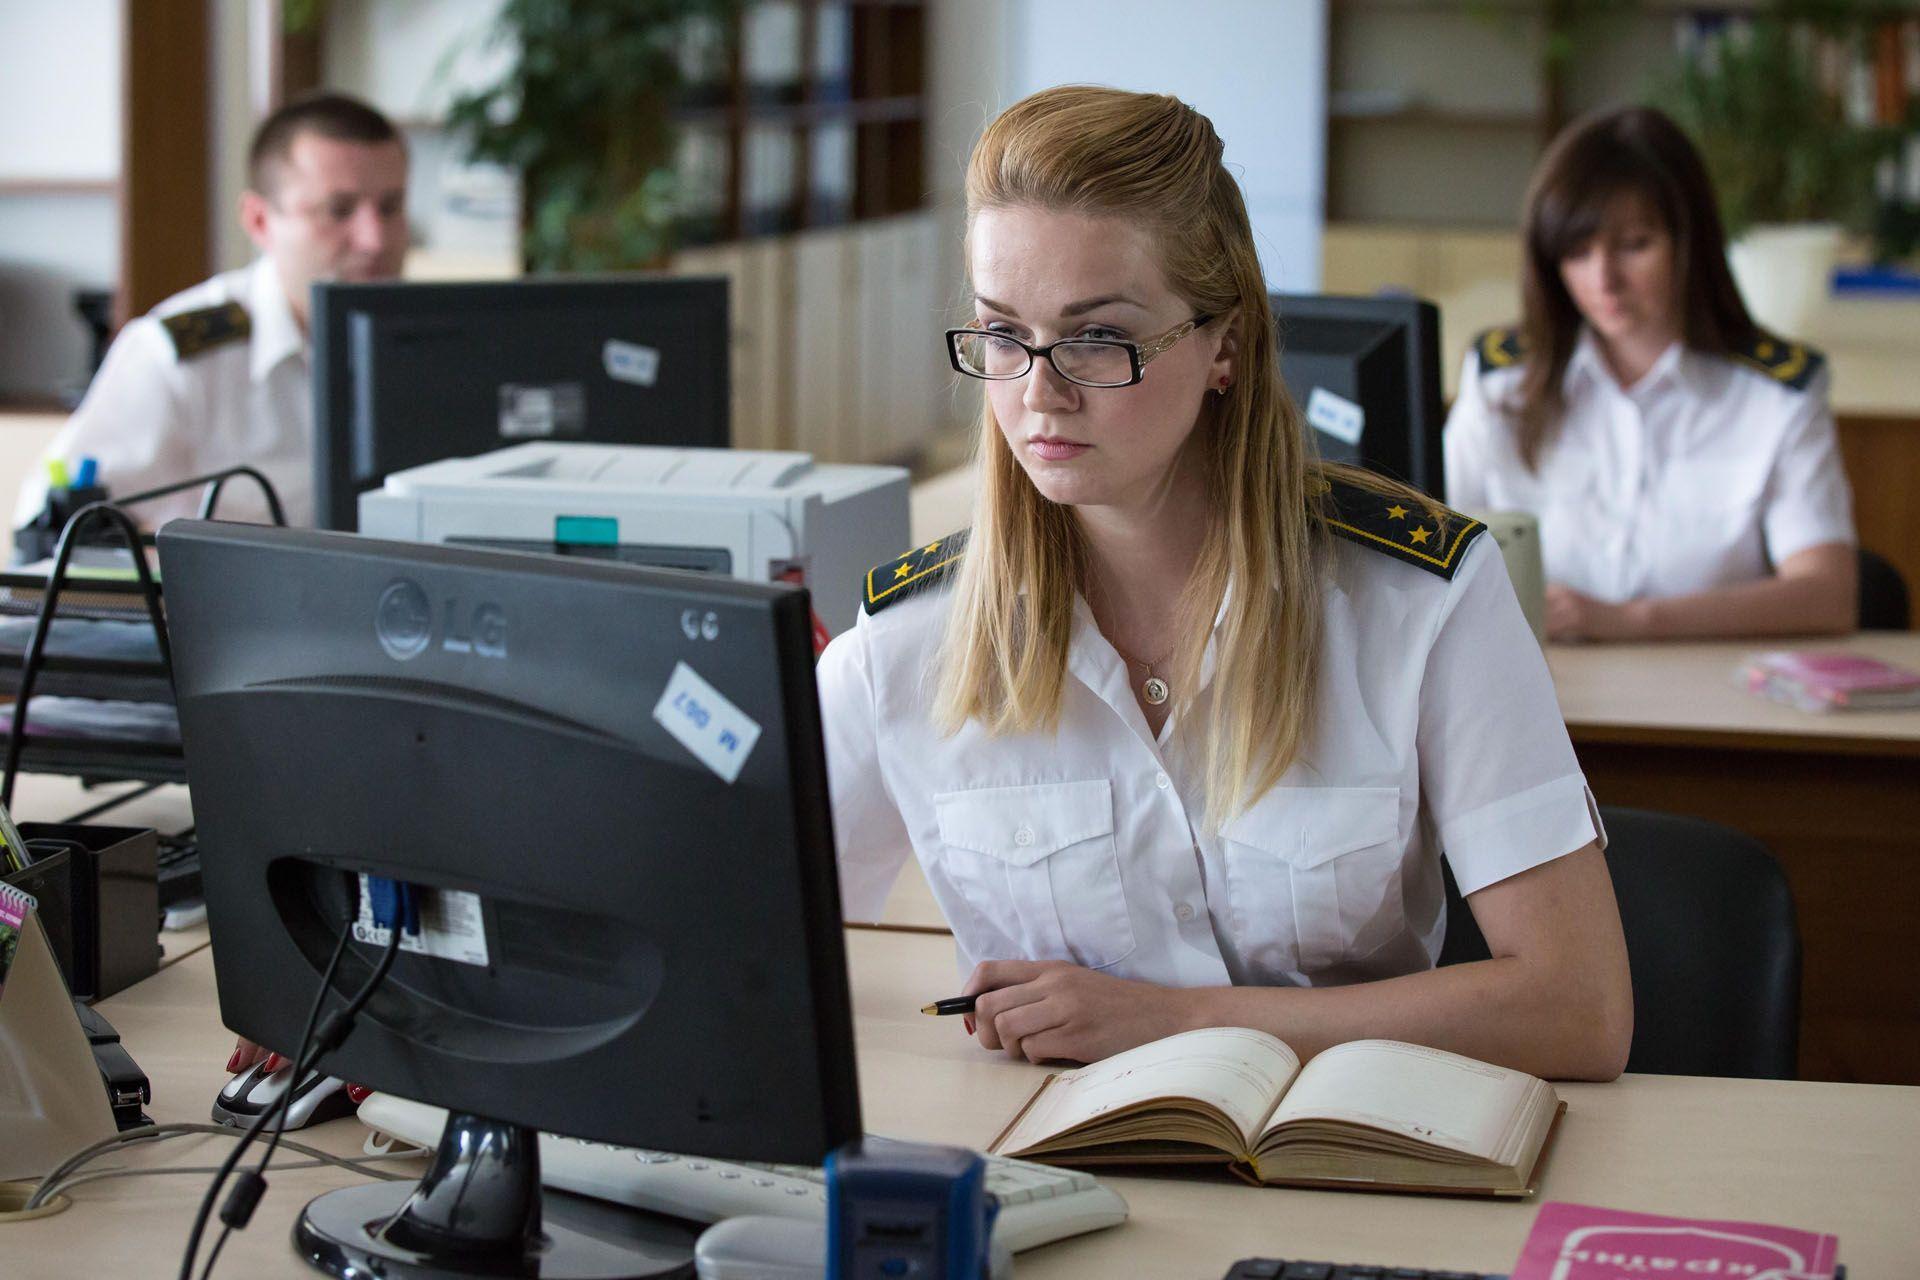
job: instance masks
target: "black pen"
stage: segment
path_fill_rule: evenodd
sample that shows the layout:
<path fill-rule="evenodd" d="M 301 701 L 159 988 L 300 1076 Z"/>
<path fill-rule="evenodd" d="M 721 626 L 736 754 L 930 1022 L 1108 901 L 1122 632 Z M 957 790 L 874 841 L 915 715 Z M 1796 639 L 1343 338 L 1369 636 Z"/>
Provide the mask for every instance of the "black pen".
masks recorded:
<path fill-rule="evenodd" d="M 960 1014 L 972 1014 L 975 1010 L 975 996 L 962 996 L 938 1000 L 920 1008 L 923 1014 L 938 1016 L 946 1016 Z"/>

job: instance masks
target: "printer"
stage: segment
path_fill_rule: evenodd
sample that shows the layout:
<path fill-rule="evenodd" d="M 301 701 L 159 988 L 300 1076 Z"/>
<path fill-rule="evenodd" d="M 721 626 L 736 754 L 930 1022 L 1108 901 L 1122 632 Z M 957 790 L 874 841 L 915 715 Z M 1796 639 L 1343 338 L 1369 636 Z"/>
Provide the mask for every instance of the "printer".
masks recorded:
<path fill-rule="evenodd" d="M 384 538 L 612 559 L 648 566 L 717 572 L 748 580 L 801 582 L 812 592 L 815 615 L 832 635 L 853 626 L 861 600 L 860 584 L 867 568 L 901 553 L 909 544 L 908 472 L 895 466 L 818 464 L 806 453 L 540 442 L 399 471 L 359 498 L 359 532 Z"/>

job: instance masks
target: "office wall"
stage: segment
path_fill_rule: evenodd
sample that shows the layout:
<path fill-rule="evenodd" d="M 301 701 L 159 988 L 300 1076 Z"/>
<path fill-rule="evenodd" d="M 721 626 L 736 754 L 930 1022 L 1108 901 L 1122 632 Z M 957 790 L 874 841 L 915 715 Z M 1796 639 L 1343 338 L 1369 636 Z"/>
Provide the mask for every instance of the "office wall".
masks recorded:
<path fill-rule="evenodd" d="M 7 0 L 0 4 L 0 196 L 0 398 L 46 399 L 71 394 L 84 382 L 89 347 L 86 329 L 71 307 L 75 287 L 111 288 L 117 274 L 119 249 L 114 185 L 120 169 L 120 21 L 118 0 Z"/>
<path fill-rule="evenodd" d="M 1159 0 L 1024 0 L 1005 10 L 1005 70 L 1001 87 L 1003 105 L 1041 88 L 1072 81 L 1175 94 L 1212 119 L 1225 144 L 1225 161 L 1242 183 L 1267 279 L 1274 289 L 1316 291 L 1319 283 L 1326 126 L 1327 0 L 1200 0 L 1176 5 Z"/>

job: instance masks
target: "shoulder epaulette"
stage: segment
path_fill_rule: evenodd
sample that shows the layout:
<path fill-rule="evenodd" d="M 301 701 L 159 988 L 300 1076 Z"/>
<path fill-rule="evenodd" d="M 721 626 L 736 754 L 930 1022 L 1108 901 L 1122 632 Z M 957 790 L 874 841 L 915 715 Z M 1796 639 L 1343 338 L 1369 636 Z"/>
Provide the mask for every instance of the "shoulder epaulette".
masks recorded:
<path fill-rule="evenodd" d="M 1519 364 L 1523 361 L 1525 353 L 1517 330 L 1510 328 L 1493 328 L 1483 332 L 1474 339 L 1474 349 L 1478 355 L 1480 372 L 1484 374 Z"/>
<path fill-rule="evenodd" d="M 1752 343 L 1734 351 L 1731 357 L 1737 362 L 1756 369 L 1783 385 L 1795 391 L 1805 391 L 1826 361 L 1822 352 L 1805 345 L 1760 335 Z"/>
<path fill-rule="evenodd" d="M 178 358 L 184 360 L 227 344 L 247 339 L 252 331 L 249 313 L 241 303 L 234 301 L 218 305 L 177 313 L 161 318 L 161 323 L 173 341 Z"/>
<path fill-rule="evenodd" d="M 969 530 L 960 530 L 867 570 L 862 586 L 863 607 L 869 615 L 947 580 L 965 551 Z"/>
<path fill-rule="evenodd" d="M 1443 518 L 1437 520 L 1427 506 L 1335 478 L 1318 480 L 1309 487 L 1320 489 L 1321 517 L 1331 533 L 1405 561 L 1451 581 L 1469 545 L 1487 529 L 1484 523 L 1442 508 Z"/>

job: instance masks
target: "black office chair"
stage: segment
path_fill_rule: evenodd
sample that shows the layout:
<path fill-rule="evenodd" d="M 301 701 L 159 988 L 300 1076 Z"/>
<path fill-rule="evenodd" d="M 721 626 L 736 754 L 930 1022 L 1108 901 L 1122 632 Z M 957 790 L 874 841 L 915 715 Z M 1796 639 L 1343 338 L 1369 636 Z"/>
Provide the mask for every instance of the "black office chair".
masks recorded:
<path fill-rule="evenodd" d="M 1858 587 L 1858 626 L 1864 630 L 1908 630 L 1911 618 L 1908 587 L 1899 569 L 1884 557 L 1864 547 L 1857 550 L 1859 576 Z"/>
<path fill-rule="evenodd" d="M 1624 808 L 1601 808 L 1609 842 L 1606 853 L 1628 950 L 1635 1007 L 1634 1031 L 1626 1070 L 1636 1072 L 1778 1079 L 1796 1078 L 1802 950 L 1792 894 L 1779 865 L 1763 845 L 1738 831 L 1703 819 Z M 1447 933 L 1439 962 L 1444 965 L 1488 957 L 1487 944 L 1448 871 L 1447 876 Z"/>

